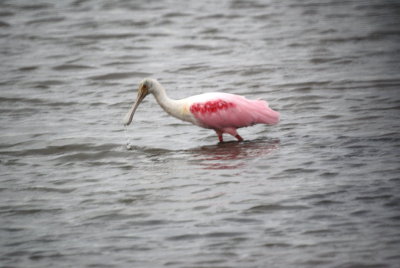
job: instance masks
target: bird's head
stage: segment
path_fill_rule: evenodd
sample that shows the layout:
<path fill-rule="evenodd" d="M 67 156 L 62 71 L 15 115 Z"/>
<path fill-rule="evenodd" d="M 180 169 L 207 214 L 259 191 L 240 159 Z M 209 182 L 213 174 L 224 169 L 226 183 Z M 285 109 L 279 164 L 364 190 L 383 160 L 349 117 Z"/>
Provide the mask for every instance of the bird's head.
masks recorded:
<path fill-rule="evenodd" d="M 129 111 L 125 116 L 123 120 L 123 122 L 125 126 L 129 125 L 132 121 L 134 114 L 136 110 L 139 105 L 148 94 L 150 93 L 154 94 L 154 93 L 157 89 L 158 82 L 154 79 L 149 78 L 145 78 L 140 82 L 138 87 L 138 91 L 135 103 L 133 104 L 131 109 Z"/>

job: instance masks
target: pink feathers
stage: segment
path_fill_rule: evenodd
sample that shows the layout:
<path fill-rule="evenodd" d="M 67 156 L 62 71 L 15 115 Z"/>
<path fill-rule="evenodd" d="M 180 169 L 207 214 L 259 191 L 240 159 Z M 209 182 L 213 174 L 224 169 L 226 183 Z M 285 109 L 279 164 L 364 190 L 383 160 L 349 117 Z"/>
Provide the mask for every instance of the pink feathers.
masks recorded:
<path fill-rule="evenodd" d="M 218 135 L 221 142 L 222 140 L 222 133 L 227 133 L 235 136 L 238 140 L 242 140 L 235 130 L 238 128 L 245 127 L 260 123 L 269 124 L 276 124 L 279 120 L 279 113 L 271 109 L 266 101 L 258 100 L 249 100 L 244 97 L 237 95 L 225 93 L 207 93 L 197 96 L 193 96 L 191 102 L 190 111 L 196 119 L 198 124 L 203 127 L 214 129 Z"/>
<path fill-rule="evenodd" d="M 232 107 L 236 106 L 231 102 L 227 102 L 221 99 L 218 99 L 214 101 L 213 100 L 205 102 L 206 103 L 195 103 L 190 107 L 190 111 L 195 114 L 196 113 L 200 113 L 204 115 L 207 113 L 214 113 L 218 111 L 225 110 L 231 107 Z"/>

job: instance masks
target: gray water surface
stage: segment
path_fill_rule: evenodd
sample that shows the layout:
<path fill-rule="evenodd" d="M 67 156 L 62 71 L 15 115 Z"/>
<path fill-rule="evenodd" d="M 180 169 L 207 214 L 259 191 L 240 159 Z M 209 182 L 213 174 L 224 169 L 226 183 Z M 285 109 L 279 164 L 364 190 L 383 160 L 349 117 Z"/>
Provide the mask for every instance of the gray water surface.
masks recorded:
<path fill-rule="evenodd" d="M 123 1 L 36 1 L 0 1 L 0 267 L 399 267 L 400 259 L 400 133 L 400 6 L 398 1 L 296 1 L 263 0 L 245 1 Z M 156 77 L 166 88 L 171 97 L 180 98 L 211 91 L 219 91 L 244 95 L 252 99 L 266 99 L 272 108 L 281 113 L 281 122 L 275 126 L 260 125 L 238 130 L 245 142 L 239 143 L 229 136 L 221 145 L 213 131 L 199 128 L 169 117 L 150 95 L 138 109 L 132 125 L 125 129 L 120 122 L 135 99 L 137 84 L 145 77 Z"/>

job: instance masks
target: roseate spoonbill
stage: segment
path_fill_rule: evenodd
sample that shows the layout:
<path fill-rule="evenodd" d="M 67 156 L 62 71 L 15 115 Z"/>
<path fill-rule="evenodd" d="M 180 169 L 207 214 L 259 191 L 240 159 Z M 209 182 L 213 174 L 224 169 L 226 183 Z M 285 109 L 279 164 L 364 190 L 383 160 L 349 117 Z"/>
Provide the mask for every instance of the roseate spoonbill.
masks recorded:
<path fill-rule="evenodd" d="M 215 130 L 218 136 L 220 142 L 223 142 L 223 132 L 234 136 L 239 142 L 244 140 L 237 132 L 237 128 L 245 127 L 260 123 L 267 124 L 276 124 L 279 120 L 280 114 L 269 107 L 267 102 L 262 100 L 249 100 L 239 95 L 215 92 L 201 94 L 178 100 L 175 100 L 168 97 L 164 88 L 156 79 L 146 78 L 140 82 L 136 101 L 123 120 L 125 126 L 129 125 L 137 108 L 141 102 L 149 93 L 153 94 L 159 105 L 169 114 L 179 119 L 192 123 L 201 127 Z"/>

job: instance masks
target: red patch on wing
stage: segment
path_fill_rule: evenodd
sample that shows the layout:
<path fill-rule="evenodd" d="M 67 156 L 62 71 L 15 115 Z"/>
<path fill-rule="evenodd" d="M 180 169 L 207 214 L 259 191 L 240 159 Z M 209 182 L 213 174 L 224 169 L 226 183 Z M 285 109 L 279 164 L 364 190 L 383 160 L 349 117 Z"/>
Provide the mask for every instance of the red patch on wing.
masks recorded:
<path fill-rule="evenodd" d="M 214 113 L 221 110 L 225 110 L 231 107 L 234 107 L 235 105 L 234 103 L 225 101 L 223 100 L 216 100 L 212 101 L 208 101 L 204 103 L 193 103 L 190 108 L 191 113 L 199 113 L 203 114 L 208 113 Z"/>

